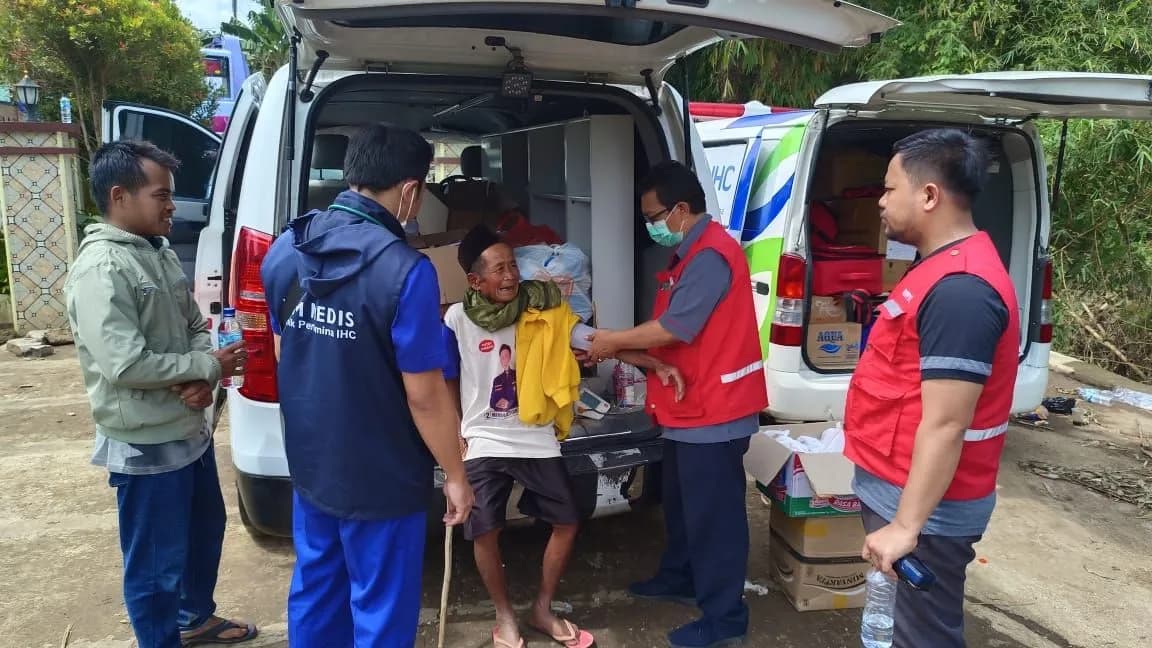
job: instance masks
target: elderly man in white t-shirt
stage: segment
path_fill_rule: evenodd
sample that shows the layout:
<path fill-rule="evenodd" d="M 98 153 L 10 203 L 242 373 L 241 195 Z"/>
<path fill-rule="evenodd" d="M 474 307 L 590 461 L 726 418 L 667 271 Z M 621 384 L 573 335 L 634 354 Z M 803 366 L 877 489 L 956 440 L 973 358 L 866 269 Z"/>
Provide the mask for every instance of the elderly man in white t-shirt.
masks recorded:
<path fill-rule="evenodd" d="M 574 544 L 580 517 L 552 420 L 539 425 L 520 420 L 521 385 L 541 383 L 545 376 L 522 376 L 515 372 L 517 322 L 526 309 L 568 308 L 553 283 L 528 281 L 522 283 L 512 248 L 484 225 L 471 230 L 460 245 L 459 260 L 468 277 L 470 289 L 464 303 L 451 306 L 445 316 L 446 342 L 459 365 L 446 371 L 449 379 L 458 378 L 466 472 L 476 495 L 474 510 L 464 526 L 465 536 L 474 541 L 474 553 L 479 571 L 496 608 L 497 624 L 492 636 L 495 648 L 520 648 L 524 645 L 508 595 L 498 537 L 505 523 L 505 512 L 514 481 L 525 488 L 518 505 L 521 512 L 551 524 L 553 531 L 544 555 L 541 584 L 528 621 L 532 627 L 569 648 L 587 648 L 594 643 L 592 635 L 552 613 L 551 604 Z M 665 380 L 678 380 L 678 373 L 640 352 L 625 360 L 659 371 Z"/>

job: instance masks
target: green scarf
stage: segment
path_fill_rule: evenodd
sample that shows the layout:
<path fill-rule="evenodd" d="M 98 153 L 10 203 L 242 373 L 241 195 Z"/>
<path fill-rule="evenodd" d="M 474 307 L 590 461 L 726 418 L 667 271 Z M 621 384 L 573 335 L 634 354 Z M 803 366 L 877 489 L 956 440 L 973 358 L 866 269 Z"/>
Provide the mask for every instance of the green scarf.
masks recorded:
<path fill-rule="evenodd" d="M 528 308 L 547 310 L 560 306 L 562 299 L 561 291 L 553 282 L 547 281 L 526 280 L 521 282 L 517 296 L 514 300 L 505 304 L 493 303 L 477 291 L 470 288 L 465 295 L 464 304 L 464 312 L 472 322 L 489 332 L 494 332 L 515 324 L 522 313 Z"/>

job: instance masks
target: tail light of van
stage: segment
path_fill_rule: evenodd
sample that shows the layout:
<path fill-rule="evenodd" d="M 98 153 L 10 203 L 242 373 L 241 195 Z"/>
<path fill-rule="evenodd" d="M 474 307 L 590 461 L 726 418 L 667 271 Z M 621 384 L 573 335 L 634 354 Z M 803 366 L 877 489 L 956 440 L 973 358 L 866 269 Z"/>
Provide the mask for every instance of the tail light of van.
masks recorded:
<path fill-rule="evenodd" d="M 1051 343 L 1053 338 L 1052 302 L 1053 294 L 1053 266 L 1051 258 L 1045 261 L 1042 278 L 1041 301 L 1039 319 L 1038 343 Z"/>
<path fill-rule="evenodd" d="M 803 332 L 805 299 L 806 262 L 803 258 L 790 254 L 786 254 L 781 257 L 778 269 L 776 288 L 776 300 L 770 337 L 770 343 L 783 346 L 798 347 L 803 345 Z"/>
<path fill-rule="evenodd" d="M 260 267 L 274 240 L 274 236 L 243 226 L 238 233 L 236 249 L 233 262 L 231 303 L 236 310 L 236 316 L 241 328 L 248 354 L 243 383 L 239 390 L 242 395 L 254 401 L 273 402 L 278 401 L 277 372 L 273 335 L 269 318 L 264 286 L 260 276 Z"/>

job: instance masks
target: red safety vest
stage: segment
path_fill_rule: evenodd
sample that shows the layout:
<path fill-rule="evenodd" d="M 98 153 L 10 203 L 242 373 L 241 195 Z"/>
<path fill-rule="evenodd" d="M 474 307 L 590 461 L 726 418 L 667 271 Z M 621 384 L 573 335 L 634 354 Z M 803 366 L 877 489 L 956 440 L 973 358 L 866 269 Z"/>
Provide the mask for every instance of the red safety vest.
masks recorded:
<path fill-rule="evenodd" d="M 933 286 L 947 275 L 966 273 L 980 277 L 993 287 L 1007 307 L 1009 323 L 996 347 L 990 375 L 979 398 L 970 428 L 966 431 L 960 461 L 944 499 L 965 501 L 993 494 L 1008 425 L 1019 360 L 1020 322 L 1014 286 L 989 236 L 982 231 L 954 246 L 929 257 L 914 266 L 892 291 L 869 335 L 866 349 L 850 383 L 845 412 L 846 456 L 861 468 L 897 486 L 904 487 L 910 470 L 916 433 L 922 418 L 919 341 L 917 318 L 918 308 Z"/>
<path fill-rule="evenodd" d="M 691 344 L 677 343 L 649 350 L 651 355 L 681 371 L 686 383 L 684 399 L 677 404 L 673 386 L 665 387 L 650 372 L 647 385 L 647 409 L 659 425 L 676 429 L 728 423 L 763 410 L 769 405 L 748 266 L 742 248 L 722 226 L 712 220 L 684 257 L 667 270 L 657 275 L 659 286 L 654 306 L 653 319 L 658 319 L 667 311 L 673 289 L 692 258 L 702 250 L 709 249 L 721 254 L 731 270 L 732 280 L 730 288 L 718 304 L 703 329 Z"/>

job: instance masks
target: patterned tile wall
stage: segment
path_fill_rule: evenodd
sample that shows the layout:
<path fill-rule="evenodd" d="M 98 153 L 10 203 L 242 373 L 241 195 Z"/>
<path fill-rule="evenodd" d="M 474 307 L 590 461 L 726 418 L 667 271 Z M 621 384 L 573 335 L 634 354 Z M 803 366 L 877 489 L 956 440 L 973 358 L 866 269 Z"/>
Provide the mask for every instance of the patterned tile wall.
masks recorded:
<path fill-rule="evenodd" d="M 4 132 L 4 126 L 0 125 L 0 184 L 3 190 L 0 196 L 15 327 L 21 333 L 37 329 L 66 328 L 68 324 L 63 289 L 68 270 L 76 252 L 76 154 L 13 152 L 13 148 L 74 148 L 79 144 L 70 134 L 54 132 Z"/>

